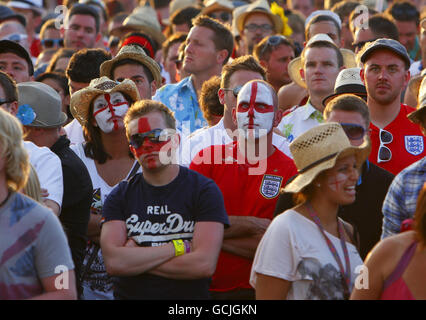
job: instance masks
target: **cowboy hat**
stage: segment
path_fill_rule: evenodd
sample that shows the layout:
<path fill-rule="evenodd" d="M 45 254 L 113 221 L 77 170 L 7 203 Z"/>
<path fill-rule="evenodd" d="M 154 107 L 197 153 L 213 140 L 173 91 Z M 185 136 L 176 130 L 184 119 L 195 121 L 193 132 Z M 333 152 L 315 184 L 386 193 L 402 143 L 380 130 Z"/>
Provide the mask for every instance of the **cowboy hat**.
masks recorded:
<path fill-rule="evenodd" d="M 42 128 L 53 128 L 62 126 L 66 122 L 68 117 L 62 110 L 62 103 L 60 95 L 51 87 L 41 82 L 24 82 L 17 84 L 18 94 L 18 104 L 19 106 L 17 116 L 21 121 L 23 125 Z"/>
<path fill-rule="evenodd" d="M 157 43 L 161 45 L 166 39 L 163 33 L 162 34 L 161 26 L 157 18 L 156 11 L 150 6 L 148 1 L 147 4 L 148 5 L 136 7 L 129 16 L 125 19 L 120 27 L 111 30 L 110 35 L 121 37 L 123 35 L 131 31 L 141 31 L 146 33 L 154 39 Z"/>
<path fill-rule="evenodd" d="M 426 109 L 426 77 L 423 77 L 423 79 L 421 82 L 419 90 L 418 101 L 418 105 L 416 110 L 407 115 L 408 119 L 414 123 L 418 124 L 422 124 L 422 119 Z"/>
<path fill-rule="evenodd" d="M 236 21 L 236 25 L 240 35 L 244 28 L 244 24 L 249 15 L 253 13 L 262 13 L 268 16 L 271 20 L 274 26 L 275 33 L 281 34 L 283 30 L 283 22 L 279 16 L 272 13 L 266 0 L 257 0 L 249 5 L 245 11 L 239 15 Z"/>
<path fill-rule="evenodd" d="M 133 101 L 138 101 L 140 97 L 136 86 L 132 80 L 126 79 L 121 82 L 114 81 L 103 75 L 102 77 L 94 79 L 90 82 L 89 86 L 76 92 L 71 96 L 70 105 L 70 110 L 75 119 L 83 126 L 87 125 L 89 117 L 89 113 L 90 105 L 95 98 L 99 96 L 107 93 L 120 92 L 128 95 Z"/>
<path fill-rule="evenodd" d="M 113 59 L 103 62 L 100 67 L 100 76 L 105 76 L 112 79 L 111 71 L 115 64 L 120 61 L 124 59 L 131 59 L 136 61 L 142 64 L 147 67 L 150 71 L 158 88 L 162 86 L 162 80 L 160 68 L 155 60 L 151 59 L 140 46 L 136 45 L 124 45 L 120 50 L 116 56 Z"/>
<path fill-rule="evenodd" d="M 290 77 L 295 83 L 301 87 L 306 88 L 306 84 L 304 80 L 302 80 L 299 70 L 303 68 L 301 58 L 300 56 L 291 61 L 288 65 L 288 72 Z M 353 68 L 357 66 L 356 61 L 356 57 L 354 53 L 350 50 L 342 48 L 340 50 L 343 56 L 343 63 L 345 68 Z M 312 43 L 322 41 L 329 42 L 335 45 L 331 38 L 326 34 L 317 34 L 311 38 L 306 45 L 304 50 L 309 47 Z"/>
<path fill-rule="evenodd" d="M 234 8 L 234 7 L 233 3 L 228 0 L 207 0 L 205 1 L 204 2 L 204 7 L 201 12 L 201 14 L 207 15 L 215 11 L 223 11 L 232 12 Z"/>
<path fill-rule="evenodd" d="M 322 172 L 335 166 L 337 159 L 355 155 L 358 168 L 362 165 L 369 155 L 371 149 L 371 145 L 367 137 L 365 138 L 363 144 L 358 147 L 352 146 L 349 140 L 340 124 L 335 122 L 330 122 L 317 125 L 299 136 L 289 145 L 290 150 L 293 156 L 293 159 L 298 170 L 298 174 L 295 179 L 285 186 L 284 191 L 294 193 L 300 192 L 304 188 L 313 182 L 316 177 Z"/>
<path fill-rule="evenodd" d="M 335 82 L 334 93 L 326 97 L 322 102 L 324 106 L 333 98 L 340 95 L 345 94 L 354 94 L 362 98 L 366 98 L 367 94 L 366 88 L 364 84 L 361 79 L 360 74 L 361 68 L 349 68 L 341 70 L 338 75 Z"/>

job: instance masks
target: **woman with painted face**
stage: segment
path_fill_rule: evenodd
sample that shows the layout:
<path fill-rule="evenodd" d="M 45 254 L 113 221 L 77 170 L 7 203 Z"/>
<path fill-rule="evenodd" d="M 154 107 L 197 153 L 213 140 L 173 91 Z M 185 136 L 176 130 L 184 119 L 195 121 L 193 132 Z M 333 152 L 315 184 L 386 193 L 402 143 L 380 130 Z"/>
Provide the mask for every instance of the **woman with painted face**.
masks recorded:
<path fill-rule="evenodd" d="M 89 86 L 73 94 L 71 98 L 70 109 L 73 115 L 82 125 L 84 131 L 85 143 L 71 146 L 74 152 L 82 159 L 90 174 L 93 186 L 93 197 L 88 232 L 89 241 L 82 267 L 82 279 L 83 293 L 81 299 L 113 299 L 112 281 L 106 272 L 99 244 L 101 217 L 101 209 L 106 198 L 115 186 L 123 180 L 128 179 L 138 171 L 140 167 L 133 157 L 129 149 L 123 121 L 125 115 L 131 104 L 140 98 L 136 85 L 130 80 L 125 80 L 120 83 L 113 81 L 106 77 L 101 77 L 91 81 Z"/>
<path fill-rule="evenodd" d="M 251 272 L 250 283 L 256 289 L 256 299 L 289 299 L 293 300 L 318 299 L 348 299 L 358 273 L 363 263 L 354 244 L 352 227 L 337 216 L 339 205 L 353 203 L 356 193 L 355 188 L 359 175 L 359 169 L 370 153 L 370 145 L 368 139 L 359 147 L 352 147 L 340 124 L 332 122 L 318 125 L 298 137 L 289 145 L 299 174 L 285 187 L 283 191 L 294 193 L 298 204 L 275 218 L 266 231 L 257 249 Z"/>

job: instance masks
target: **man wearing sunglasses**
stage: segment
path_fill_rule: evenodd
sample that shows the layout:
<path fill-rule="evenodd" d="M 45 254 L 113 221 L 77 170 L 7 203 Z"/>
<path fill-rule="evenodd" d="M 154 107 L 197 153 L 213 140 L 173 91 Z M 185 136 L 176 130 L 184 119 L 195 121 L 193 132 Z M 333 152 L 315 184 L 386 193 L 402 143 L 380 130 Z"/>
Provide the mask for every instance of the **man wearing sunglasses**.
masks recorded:
<path fill-rule="evenodd" d="M 281 112 L 278 107 L 278 101 L 275 90 L 264 80 L 252 80 L 243 85 L 238 94 L 236 108 L 232 108 L 232 119 L 238 129 L 238 140 L 225 145 L 216 145 L 203 149 L 191 162 L 190 169 L 194 170 L 215 181 L 221 190 L 225 201 L 225 205 L 231 224 L 230 228 L 225 230 L 222 250 L 210 288 L 213 298 L 221 300 L 238 299 L 254 299 L 254 291 L 249 282 L 249 278 L 252 261 L 258 244 L 271 220 L 280 189 L 296 171 L 293 161 L 273 145 L 273 128 L 278 124 Z M 259 152 L 254 155 L 253 150 Z"/>
<path fill-rule="evenodd" d="M 406 116 L 415 109 L 401 103 L 401 94 L 409 80 L 410 59 L 404 46 L 395 40 L 381 38 L 371 43 L 366 46 L 359 60 L 364 64 L 360 74 L 367 90 L 367 102 L 371 116 L 371 122 L 370 127 L 371 131 L 372 151 L 369 158 L 370 161 L 396 175 L 403 169 L 414 162 L 423 158 L 426 153 L 424 146 L 424 137 L 419 127 L 409 121 Z"/>
<path fill-rule="evenodd" d="M 210 279 L 215 269 L 223 237 L 224 227 L 229 224 L 224 205 L 223 197 L 214 182 L 195 172 L 170 161 L 179 144 L 179 137 L 175 129 L 175 120 L 171 111 L 161 103 L 150 100 L 140 100 L 129 110 L 124 120 L 131 151 L 142 167 L 142 174 L 136 174 L 131 180 L 120 183 L 109 195 L 102 209 L 104 221 L 101 233 L 101 245 L 106 267 L 109 274 L 116 276 L 114 294 L 117 299 L 161 299 L 180 300 L 209 299 L 208 291 Z"/>

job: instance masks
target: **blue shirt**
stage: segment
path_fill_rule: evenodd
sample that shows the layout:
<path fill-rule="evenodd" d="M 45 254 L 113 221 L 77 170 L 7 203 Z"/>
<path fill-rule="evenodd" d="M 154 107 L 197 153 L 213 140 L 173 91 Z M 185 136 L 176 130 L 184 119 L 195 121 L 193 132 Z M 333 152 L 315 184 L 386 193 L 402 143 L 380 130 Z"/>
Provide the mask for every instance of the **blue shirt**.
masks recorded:
<path fill-rule="evenodd" d="M 401 223 L 406 219 L 413 218 L 416 208 L 418 195 L 426 180 L 426 157 L 425 157 L 409 166 L 396 175 L 389 189 L 383 204 L 383 213 L 384 217 L 383 224 L 382 239 L 389 236 L 399 233 L 401 229 Z"/>
<path fill-rule="evenodd" d="M 174 112 L 174 114 L 176 121 L 176 129 L 181 132 L 184 136 L 188 135 L 198 129 L 199 129 L 208 125 L 202 114 L 198 101 L 196 91 L 192 83 L 192 76 L 185 78 L 178 83 L 165 85 L 158 90 L 152 99 L 161 102 Z"/>

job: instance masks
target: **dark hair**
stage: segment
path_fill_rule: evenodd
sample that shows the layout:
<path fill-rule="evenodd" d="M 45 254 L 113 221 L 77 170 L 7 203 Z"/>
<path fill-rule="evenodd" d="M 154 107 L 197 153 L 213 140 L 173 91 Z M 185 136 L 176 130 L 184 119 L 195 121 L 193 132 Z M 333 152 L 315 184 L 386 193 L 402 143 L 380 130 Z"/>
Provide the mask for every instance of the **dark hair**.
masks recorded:
<path fill-rule="evenodd" d="M 366 128 L 368 128 L 370 123 L 370 115 L 368 107 L 365 101 L 361 98 L 353 94 L 344 94 L 334 98 L 328 102 L 323 112 L 324 118 L 325 119 L 329 118 L 331 112 L 337 110 L 351 112 L 356 112 L 361 115 L 365 122 Z"/>
<path fill-rule="evenodd" d="M 308 22 L 308 23 L 305 28 L 305 39 L 308 40 L 311 38 L 310 35 L 310 29 L 312 25 L 318 23 L 318 22 L 329 21 L 333 23 L 336 28 L 338 37 L 339 40 L 341 37 L 341 29 L 337 21 L 330 16 L 326 15 L 318 15 L 314 17 Z"/>
<path fill-rule="evenodd" d="M 76 82 L 89 83 L 92 79 L 99 78 L 100 74 L 100 65 L 104 62 L 111 59 L 111 54 L 104 50 L 105 49 L 84 49 L 80 50 L 74 54 L 69 62 L 68 67 L 66 71 L 66 76 L 71 80 Z"/>
<path fill-rule="evenodd" d="M 383 14 L 373 14 L 368 20 L 368 24 L 371 31 L 377 39 L 380 38 L 387 38 L 399 41 L 399 33 L 397 28 L 394 22 L 393 22 Z"/>
<path fill-rule="evenodd" d="M 393 2 L 391 6 L 390 6 L 386 9 L 385 13 L 390 15 L 394 20 L 399 21 L 411 22 L 415 22 L 418 27 L 420 20 L 420 13 L 416 7 L 409 1 L 396 1 L 398 2 Z"/>
<path fill-rule="evenodd" d="M 334 49 L 333 50 L 337 53 L 336 54 L 338 66 L 340 69 L 344 64 L 343 56 L 339 48 L 333 43 L 331 43 L 327 41 L 316 41 L 306 46 L 302 52 L 301 56 L 302 64 L 303 66 L 304 64 L 305 57 L 306 51 L 310 48 L 324 48 L 322 47 Z"/>
<path fill-rule="evenodd" d="M 228 88 L 230 79 L 234 73 L 241 70 L 245 70 L 249 71 L 258 72 L 264 80 L 266 77 L 266 72 L 265 70 L 252 55 L 246 55 L 237 58 L 223 67 L 221 75 L 221 88 Z"/>
<path fill-rule="evenodd" d="M 206 15 L 202 15 L 195 18 L 192 22 L 194 26 L 203 27 L 212 30 L 214 34 L 212 40 L 214 42 L 216 50 L 220 51 L 224 49 L 228 51 L 228 55 L 222 64 L 226 64 L 233 51 L 234 45 L 234 39 L 229 27 L 218 20 L 210 18 Z"/>
<path fill-rule="evenodd" d="M 65 48 L 60 48 L 52 57 L 46 69 L 46 72 L 50 72 L 57 71 L 55 69 L 57 61 L 62 58 L 70 58 L 74 55 L 73 54 L 77 52 L 75 49 Z M 64 75 L 65 74 L 65 70 L 63 70 Z"/>
<path fill-rule="evenodd" d="M 357 7 L 350 13 L 349 18 L 349 28 L 353 36 L 355 36 L 356 29 L 354 25 L 354 23 L 357 17 L 361 15 L 364 12 L 361 10 L 357 10 L 358 7 Z M 376 10 L 369 8 L 365 7 L 368 11 L 368 18 L 369 18 L 373 15 L 374 15 L 378 13 Z"/>
<path fill-rule="evenodd" d="M 202 9 L 196 6 L 189 6 L 178 10 L 173 13 L 170 18 L 170 23 L 173 24 L 178 25 L 183 24 L 187 24 L 188 28 L 190 29 L 193 25 L 192 20 L 200 14 L 201 10 Z"/>
<path fill-rule="evenodd" d="M 277 35 L 273 35 L 264 38 L 254 47 L 253 54 L 258 61 L 263 60 L 269 60 L 271 53 L 277 48 L 282 45 L 288 46 L 292 48 L 293 51 L 295 51 L 295 47 L 293 41 L 290 39 L 283 36 Z M 271 37 L 280 37 L 279 43 L 272 45 L 269 42 Z"/>
<path fill-rule="evenodd" d="M 16 82 L 6 73 L 2 71 L 0 71 L 0 86 L 2 87 L 5 94 L 5 98 L 8 100 L 18 101 L 18 90 L 16 84 Z"/>
<path fill-rule="evenodd" d="M 93 103 L 97 96 L 91 102 L 89 107 L 88 118 L 87 124 L 83 128 L 83 134 L 86 141 L 83 148 L 86 156 L 97 161 L 101 164 L 105 163 L 109 159 L 112 157 L 106 152 L 102 141 L 101 134 L 101 130 L 98 126 L 94 126 L 93 123 L 94 119 L 93 114 Z M 131 97 L 123 92 L 120 92 L 124 96 L 130 107 L 134 102 Z M 129 157 L 133 159 L 133 156 L 129 150 Z"/>
<path fill-rule="evenodd" d="M 38 82 L 42 82 L 46 79 L 52 79 L 56 81 L 64 91 L 64 95 L 67 96 L 70 94 L 69 91 L 68 80 L 66 76 L 59 72 L 46 72 L 41 74 L 34 80 Z"/>
<path fill-rule="evenodd" d="M 224 106 L 220 103 L 218 95 L 218 91 L 220 87 L 221 78 L 217 76 L 213 76 L 208 80 L 203 83 L 200 95 L 199 100 L 200 107 L 204 117 L 210 126 L 213 125 L 213 116 L 223 116 Z"/>
<path fill-rule="evenodd" d="M 168 55 L 168 53 L 171 46 L 176 43 L 184 43 L 187 37 L 187 33 L 181 32 L 177 32 L 168 37 L 164 43 L 162 44 L 163 58 L 164 60 Z"/>
<path fill-rule="evenodd" d="M 148 82 L 151 83 L 154 79 L 154 77 L 151 72 L 150 69 L 143 64 L 136 60 L 130 58 L 126 58 L 118 61 L 115 63 L 113 65 L 110 72 L 111 77 L 113 77 L 114 72 L 117 67 L 128 64 L 142 66 L 145 74 L 148 79 Z"/>
<path fill-rule="evenodd" d="M 415 225 L 414 223 L 414 229 L 416 232 L 416 236 L 419 242 L 424 246 L 426 245 L 426 183 L 425 183 L 420 191 L 419 195 L 417 199 L 417 204 L 414 216 Z"/>
<path fill-rule="evenodd" d="M 356 1 L 340 1 L 333 5 L 333 7 L 329 10 L 339 15 L 343 24 L 344 19 L 349 17 L 351 13 L 360 3 Z"/>
<path fill-rule="evenodd" d="M 100 19 L 97 10 L 90 5 L 78 3 L 75 3 L 67 13 L 66 18 L 69 21 L 73 15 L 89 15 L 93 17 L 95 21 L 96 34 L 97 33 L 98 33 L 100 29 Z"/>

